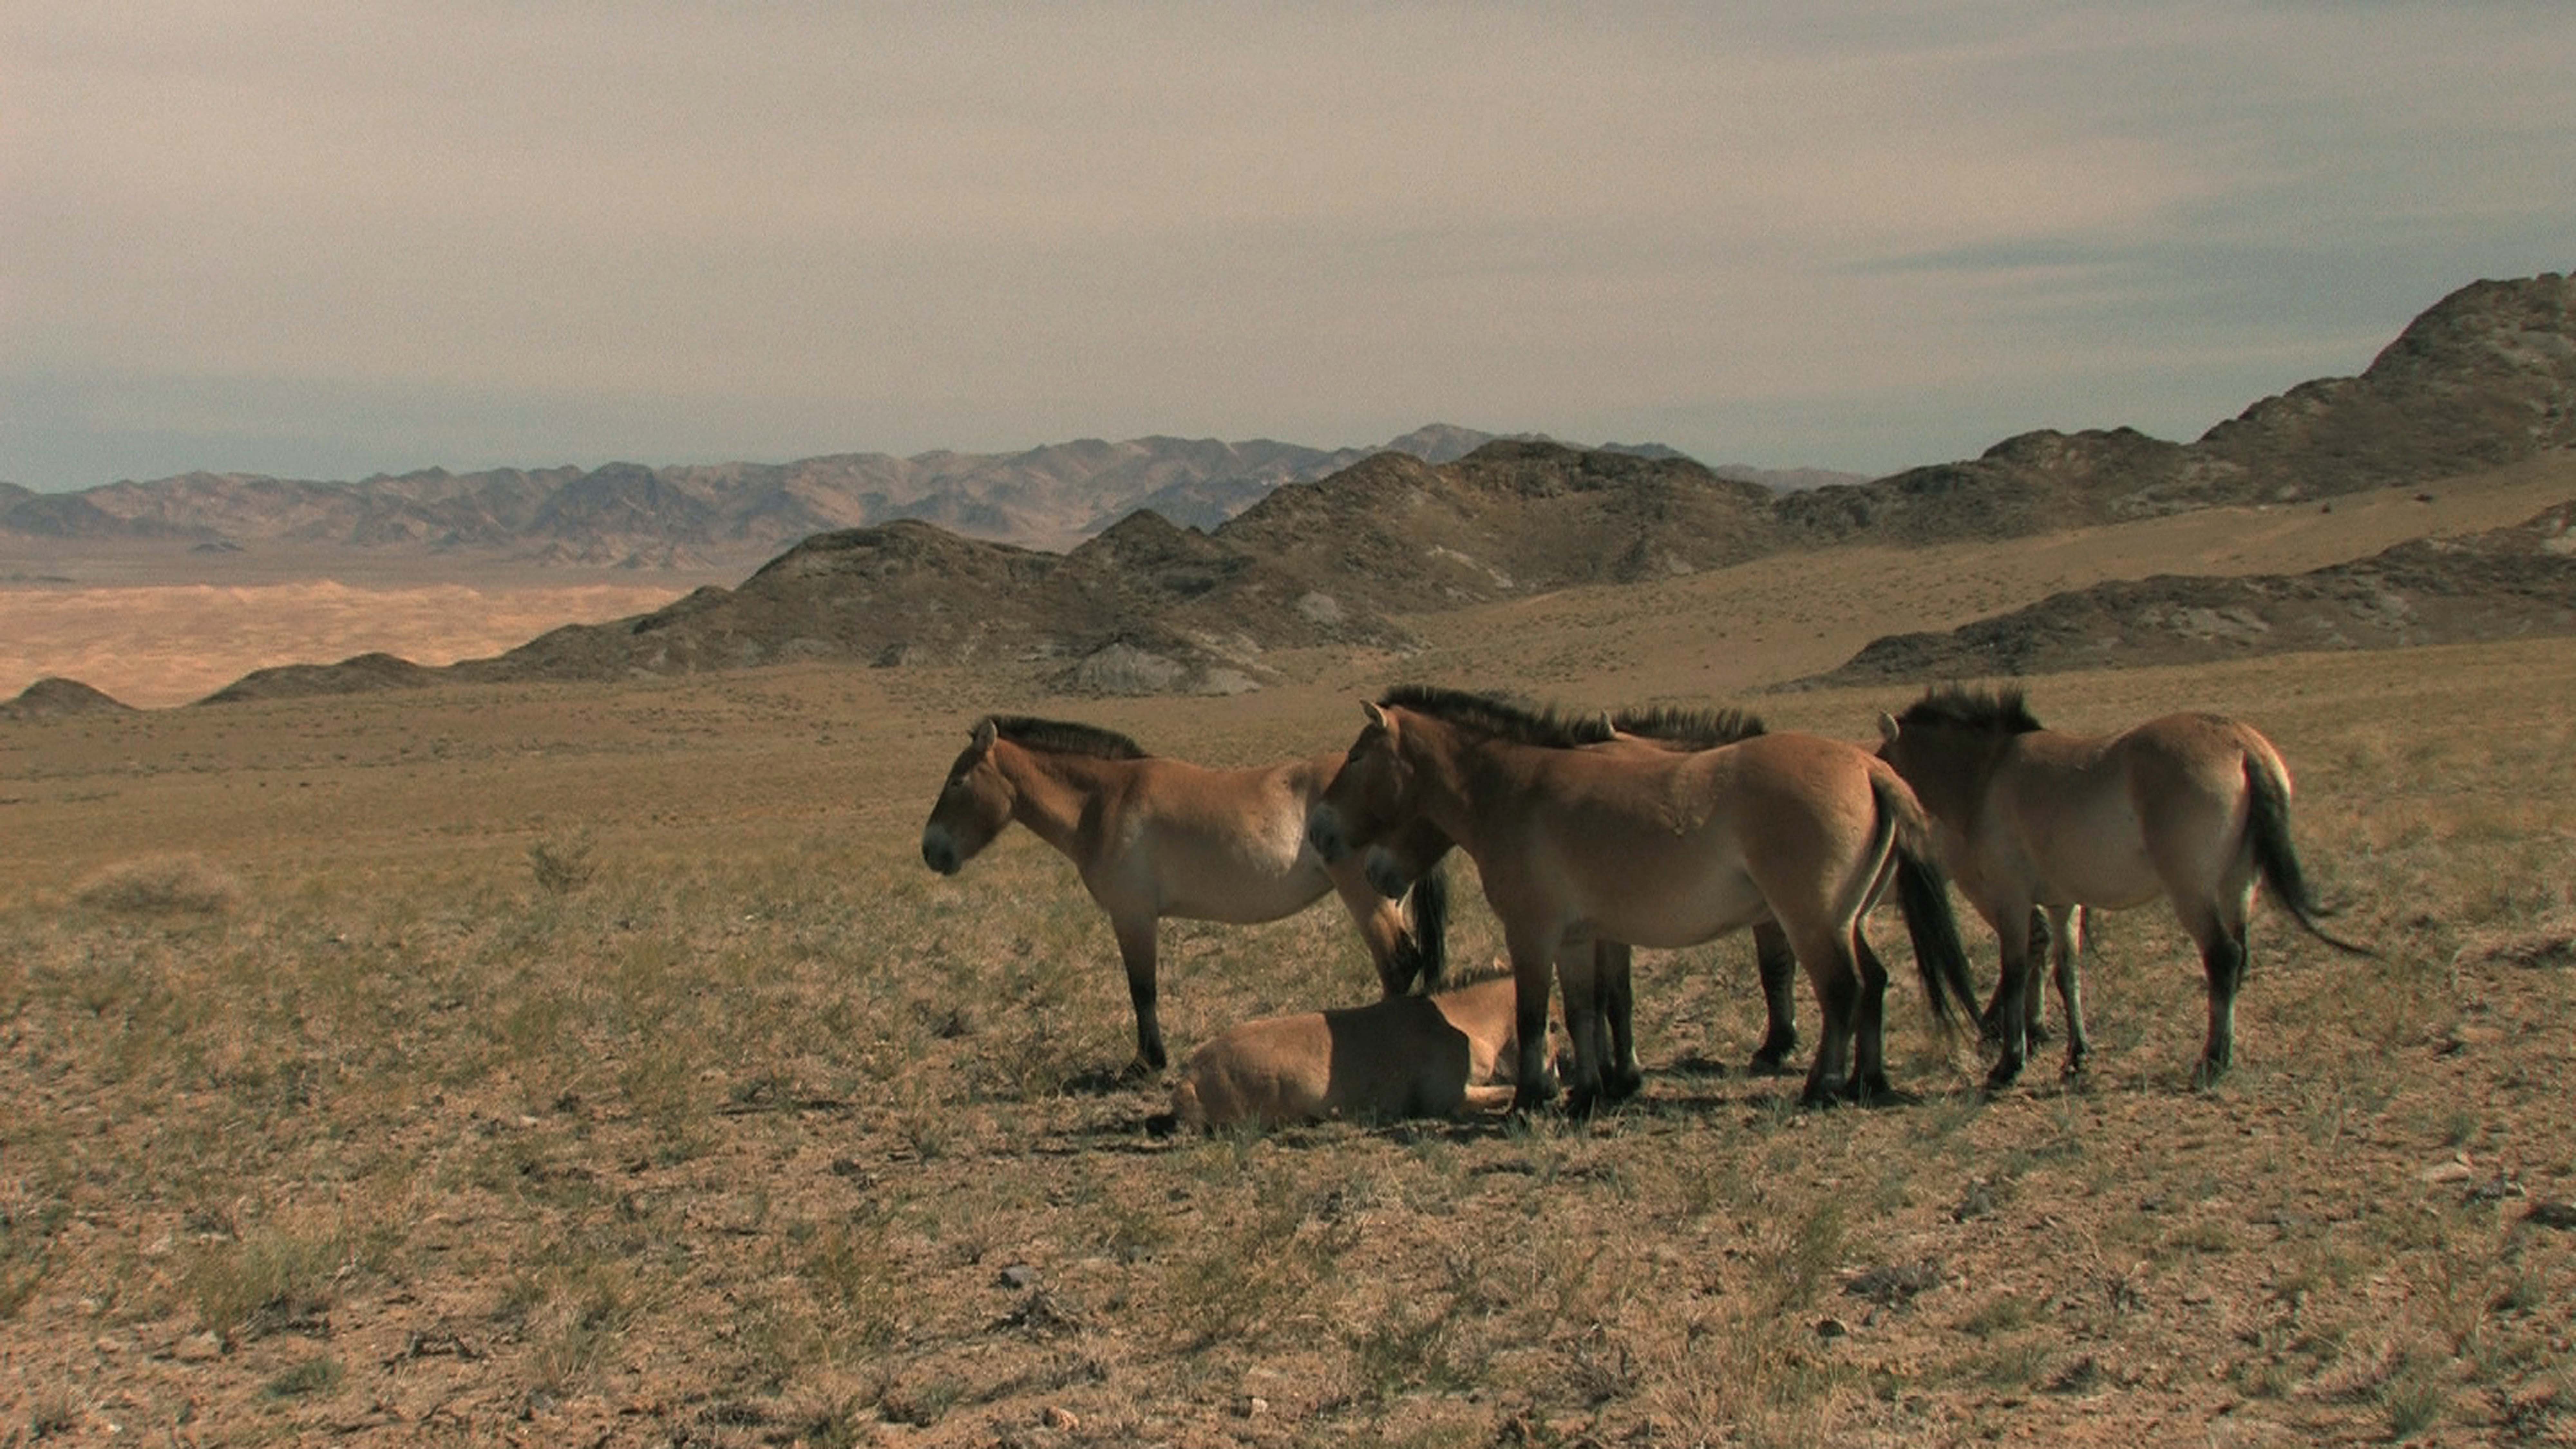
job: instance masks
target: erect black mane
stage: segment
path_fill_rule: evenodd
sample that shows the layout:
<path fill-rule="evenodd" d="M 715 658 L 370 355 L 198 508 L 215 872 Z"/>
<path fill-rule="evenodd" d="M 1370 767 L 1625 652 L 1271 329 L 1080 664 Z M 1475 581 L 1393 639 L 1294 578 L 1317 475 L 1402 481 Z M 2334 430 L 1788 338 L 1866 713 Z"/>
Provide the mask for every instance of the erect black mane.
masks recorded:
<path fill-rule="evenodd" d="M 999 737 L 1028 748 L 1053 753 L 1082 755 L 1114 760 L 1150 758 L 1149 753 L 1127 735 L 1092 725 L 1027 716 L 995 715 L 989 717 Z"/>
<path fill-rule="evenodd" d="M 1700 749 L 1714 748 L 1766 733 L 1763 721 L 1751 712 L 1735 708 L 1702 709 L 1661 705 L 1618 711 L 1610 717 L 1610 726 L 1617 732 Z"/>
<path fill-rule="evenodd" d="M 1400 708 L 1519 743 L 1551 748 L 1569 748 L 1602 741 L 1608 737 L 1602 715 L 1571 716 L 1552 708 L 1534 708 L 1499 696 L 1428 685 L 1399 685 L 1387 691 L 1377 702 L 1380 707 Z"/>
<path fill-rule="evenodd" d="M 1944 727 L 2001 734 L 2036 732 L 2044 727 L 2027 708 L 2023 691 L 2017 688 L 1994 690 L 1952 685 L 1934 687 L 1897 717 L 1899 727 Z"/>

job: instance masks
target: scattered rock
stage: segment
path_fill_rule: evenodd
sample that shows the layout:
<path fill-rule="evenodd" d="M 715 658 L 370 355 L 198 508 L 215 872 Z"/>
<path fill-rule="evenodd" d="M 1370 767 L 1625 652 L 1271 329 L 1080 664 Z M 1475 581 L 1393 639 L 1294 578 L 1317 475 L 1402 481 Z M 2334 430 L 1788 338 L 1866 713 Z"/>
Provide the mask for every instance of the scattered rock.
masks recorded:
<path fill-rule="evenodd" d="M 1034 1288 L 1038 1282 L 1038 1274 L 1031 1265 L 1015 1263 L 999 1270 L 998 1280 L 1002 1286 L 1015 1290 L 1026 1290 Z"/>
<path fill-rule="evenodd" d="M 1045 1427 L 1064 1432 L 1072 1432 L 1079 1429 L 1081 1421 L 1073 1412 L 1058 1405 L 1048 1405 L 1041 1414 L 1041 1421 Z"/>

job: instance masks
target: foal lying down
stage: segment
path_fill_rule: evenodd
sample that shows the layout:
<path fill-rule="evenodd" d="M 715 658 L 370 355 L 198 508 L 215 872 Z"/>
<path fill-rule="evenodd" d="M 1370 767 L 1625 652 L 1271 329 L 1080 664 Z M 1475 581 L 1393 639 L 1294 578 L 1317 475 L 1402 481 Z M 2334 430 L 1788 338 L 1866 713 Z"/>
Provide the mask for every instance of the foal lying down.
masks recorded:
<path fill-rule="evenodd" d="M 1502 1111 L 1514 1100 L 1516 986 L 1509 975 L 1426 997 L 1390 997 L 1362 1006 L 1270 1017 L 1239 1024 L 1201 1047 L 1183 1064 L 1173 1091 L 1173 1112 L 1148 1119 L 1148 1132 L 1162 1136 L 1183 1125 L 1215 1129 L 1248 1122 L 1271 1126 L 1336 1118 L 1367 1120 Z"/>

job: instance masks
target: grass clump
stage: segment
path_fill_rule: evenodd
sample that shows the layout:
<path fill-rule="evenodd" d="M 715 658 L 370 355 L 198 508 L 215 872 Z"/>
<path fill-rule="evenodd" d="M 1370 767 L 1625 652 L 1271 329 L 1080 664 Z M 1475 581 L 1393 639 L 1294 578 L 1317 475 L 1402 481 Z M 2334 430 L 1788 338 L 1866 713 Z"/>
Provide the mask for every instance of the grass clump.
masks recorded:
<path fill-rule="evenodd" d="M 220 917 L 235 911 L 243 901 L 243 887 L 235 877 L 192 853 L 143 857 L 105 867 L 82 882 L 74 891 L 78 904 L 101 915 L 161 919 Z"/>

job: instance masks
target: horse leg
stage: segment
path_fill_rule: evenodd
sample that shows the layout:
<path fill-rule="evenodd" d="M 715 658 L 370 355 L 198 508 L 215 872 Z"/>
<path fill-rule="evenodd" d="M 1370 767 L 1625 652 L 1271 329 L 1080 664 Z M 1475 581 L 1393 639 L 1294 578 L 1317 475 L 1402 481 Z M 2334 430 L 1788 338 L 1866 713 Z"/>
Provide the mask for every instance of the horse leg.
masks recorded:
<path fill-rule="evenodd" d="M 1122 1075 L 1133 1078 L 1161 1071 L 1168 1063 L 1158 1018 L 1156 975 L 1157 919 L 1147 915 L 1140 920 L 1127 918 L 1113 919 L 1113 926 L 1123 961 L 1136 1022 L 1137 1056 Z"/>
<path fill-rule="evenodd" d="M 1842 1094 L 1847 1077 L 1861 984 L 1848 929 L 1837 939 L 1831 928 L 1819 927 L 1805 932 L 1796 942 L 1796 957 L 1805 969 L 1820 1010 L 1819 1040 L 1800 1100 L 1807 1105 L 1828 1105 Z"/>
<path fill-rule="evenodd" d="M 2054 940 L 2053 917 L 2048 908 L 2035 906 L 2030 917 L 2029 978 L 2025 986 L 2025 1038 L 2030 1045 L 2036 1046 L 2048 1040 L 2049 1031 L 2045 1013 L 2046 987 L 2042 974 L 2051 961 Z"/>
<path fill-rule="evenodd" d="M 2067 1037 L 2065 1075 L 2071 1078 L 2080 1076 L 2086 1068 L 2090 1044 L 2084 1027 L 2080 980 L 2080 958 L 2085 946 L 2086 919 L 2082 905 L 2045 908 L 2052 938 L 2054 978 L 2064 1014 Z"/>
<path fill-rule="evenodd" d="M 1525 1113 L 1535 1109 L 1557 1093 L 1557 1080 L 1546 1061 L 1547 1019 L 1550 991 L 1555 981 L 1554 945 L 1527 939 L 1507 929 L 1507 949 L 1510 954 L 1515 985 L 1515 1048 L 1516 1064 L 1512 1112 Z M 1584 1038 L 1568 1020 L 1568 1036 L 1575 1047 L 1578 1067 L 1585 1052 Z"/>
<path fill-rule="evenodd" d="M 1798 964 L 1784 932 L 1775 922 L 1765 921 L 1753 927 L 1757 972 L 1766 1008 L 1766 1034 L 1747 1067 L 1751 1075 L 1780 1076 L 1788 1073 L 1787 1060 L 1798 1044 L 1794 1021 L 1794 983 Z"/>
<path fill-rule="evenodd" d="M 1600 978 L 1601 954 L 1590 939 L 1563 944 L 1557 956 L 1558 983 L 1564 1009 L 1567 1036 L 1573 1048 L 1573 1069 L 1566 1084 L 1568 1116 L 1579 1118 L 1590 1117 L 1599 1107 L 1604 1085 L 1603 1056 L 1607 1036 L 1602 1009 L 1607 986 Z"/>
<path fill-rule="evenodd" d="M 1885 965 L 1855 929 L 1854 954 L 1859 986 L 1854 1025 L 1855 1050 L 1850 1089 L 1853 1099 L 1864 1104 L 1893 1097 L 1893 1090 L 1886 1075 L 1883 1036 L 1884 1004 L 1890 977 Z"/>
<path fill-rule="evenodd" d="M 2202 956 L 2208 984 L 2208 1033 L 2203 1055 L 2193 1077 L 2195 1087 L 2213 1086 L 2231 1067 L 2235 1001 L 2247 967 L 2248 951 L 2242 934 L 2232 937 L 2219 936 L 2202 944 Z"/>
<path fill-rule="evenodd" d="M 1987 1014 L 1988 1026 L 1999 1046 L 1999 1057 L 1987 1077 L 1989 1090 L 2004 1088 L 2016 1080 L 2027 1060 L 2028 994 L 2035 985 L 2030 936 L 2035 904 L 2026 897 L 2009 901 L 1989 915 L 1999 940 L 2002 962 L 1998 987 Z"/>
<path fill-rule="evenodd" d="M 1603 1084 L 1605 1096 L 1614 1103 L 1634 1096 L 1642 1089 L 1643 1071 L 1636 1052 L 1633 1019 L 1632 949 L 1625 944 L 1601 940 L 1594 943 L 1598 987 L 1608 1035 Z"/>

